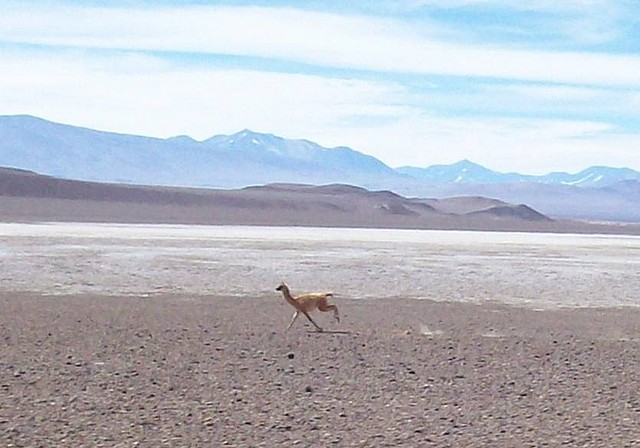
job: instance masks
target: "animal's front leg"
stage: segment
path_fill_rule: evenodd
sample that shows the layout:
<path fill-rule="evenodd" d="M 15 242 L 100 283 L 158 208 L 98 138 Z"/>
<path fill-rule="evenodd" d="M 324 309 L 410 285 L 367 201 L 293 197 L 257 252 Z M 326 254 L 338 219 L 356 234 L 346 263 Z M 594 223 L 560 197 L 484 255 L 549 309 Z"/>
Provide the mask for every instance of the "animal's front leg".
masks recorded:
<path fill-rule="evenodd" d="M 287 328 L 286 331 L 290 331 L 289 330 L 297 318 L 299 314 L 299 311 L 295 311 L 290 322 L 290 323 Z"/>

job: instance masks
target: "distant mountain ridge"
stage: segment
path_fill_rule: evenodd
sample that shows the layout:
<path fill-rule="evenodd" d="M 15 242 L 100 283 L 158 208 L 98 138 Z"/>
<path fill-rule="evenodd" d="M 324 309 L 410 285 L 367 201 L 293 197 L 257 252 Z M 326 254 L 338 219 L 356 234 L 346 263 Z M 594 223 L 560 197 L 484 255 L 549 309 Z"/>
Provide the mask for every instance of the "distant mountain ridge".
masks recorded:
<path fill-rule="evenodd" d="M 257 133 L 246 129 L 231 135 L 217 135 L 199 142 L 187 136 L 178 136 L 167 139 L 112 133 L 56 123 L 26 115 L 0 116 L 0 166 L 8 166 L 71 179 L 111 181 L 151 184 L 234 187 L 275 182 L 333 183 L 338 182 L 362 184 L 409 180 L 438 184 L 447 183 L 474 184 L 513 183 L 528 182 L 586 187 L 601 187 L 627 180 L 640 180 L 640 172 L 631 169 L 594 166 L 575 174 L 556 172 L 538 176 L 515 173 L 501 173 L 466 160 L 447 165 L 435 165 L 423 168 L 406 166 L 394 169 L 375 158 L 347 147 L 326 148 L 307 140 L 290 140 L 270 134 Z"/>
<path fill-rule="evenodd" d="M 424 168 L 418 168 L 409 166 L 397 168 L 396 171 L 423 181 L 433 183 L 493 184 L 500 183 L 520 183 L 524 182 L 548 184 L 568 185 L 582 187 L 602 187 L 628 180 L 640 180 L 640 172 L 627 168 L 614 168 L 603 166 L 594 166 L 573 174 L 562 172 L 554 172 L 539 176 L 514 173 L 503 173 L 491 170 L 467 160 L 462 161 L 449 165 L 435 165 Z"/>
<path fill-rule="evenodd" d="M 345 147 L 325 148 L 307 140 L 289 140 L 269 134 L 260 134 L 247 130 L 231 135 L 219 135 L 200 142 L 185 136 L 163 139 L 119 134 L 60 124 L 29 116 L 0 116 L 0 166 L 19 168 L 69 179 L 140 184 L 219 187 L 231 188 L 275 182 L 326 183 L 344 182 L 347 178 L 353 183 L 366 185 L 380 181 L 398 179 L 403 176 L 375 158 Z"/>
<path fill-rule="evenodd" d="M 449 165 L 436 165 L 424 168 L 408 167 L 393 169 L 374 157 L 346 147 L 326 148 L 307 140 L 292 140 L 246 130 L 230 135 L 217 135 L 202 141 L 197 141 L 187 136 L 178 136 L 165 139 L 114 133 L 61 124 L 26 115 L 0 116 L 0 166 L 24 169 L 64 179 L 150 185 L 217 188 L 235 188 L 276 183 L 294 183 L 318 185 L 335 184 L 351 184 L 374 190 L 391 190 L 409 197 L 431 197 L 438 198 L 465 195 L 490 197 L 512 203 L 525 204 L 551 217 L 595 220 L 640 221 L 640 172 L 627 168 L 591 167 L 577 173 L 551 173 L 541 176 L 496 172 L 466 160 Z"/>

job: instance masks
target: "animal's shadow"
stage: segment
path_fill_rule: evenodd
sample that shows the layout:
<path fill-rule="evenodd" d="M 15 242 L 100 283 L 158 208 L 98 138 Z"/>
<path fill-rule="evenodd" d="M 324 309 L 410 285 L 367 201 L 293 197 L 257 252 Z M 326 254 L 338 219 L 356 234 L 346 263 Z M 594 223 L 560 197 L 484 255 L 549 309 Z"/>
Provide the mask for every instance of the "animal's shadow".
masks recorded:
<path fill-rule="evenodd" d="M 325 330 L 321 331 L 315 330 L 308 330 L 307 333 L 312 334 L 340 334 L 345 335 L 352 334 L 352 332 L 351 331 L 339 330 Z"/>

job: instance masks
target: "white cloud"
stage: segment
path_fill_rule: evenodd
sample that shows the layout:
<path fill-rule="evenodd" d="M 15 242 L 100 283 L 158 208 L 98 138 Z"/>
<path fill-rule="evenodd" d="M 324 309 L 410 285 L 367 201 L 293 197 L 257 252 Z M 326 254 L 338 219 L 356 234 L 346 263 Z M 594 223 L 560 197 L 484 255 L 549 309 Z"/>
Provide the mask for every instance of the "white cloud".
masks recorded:
<path fill-rule="evenodd" d="M 500 171 L 518 171 L 523 173 L 542 174 L 554 170 L 563 170 L 576 172 L 589 166 L 605 163 L 614 166 L 629 166 L 637 168 L 637 148 L 640 144 L 640 136 L 633 134 L 616 134 L 610 124 L 587 121 L 489 118 L 471 118 L 432 116 L 417 113 L 413 115 L 407 115 L 396 121 L 380 127 L 361 129 L 349 127 L 334 130 L 331 137 L 346 144 L 359 143 L 356 147 L 385 161 L 392 166 L 408 165 L 425 166 L 439 163 L 446 164 L 468 159 Z"/>
<path fill-rule="evenodd" d="M 521 50 L 498 46 L 492 47 L 448 43 L 437 40 L 427 31 L 397 21 L 363 16 L 347 16 L 290 9 L 243 7 L 195 7 L 155 8 L 157 9 L 66 7 L 53 9 L 13 8 L 0 17 L 0 39 L 8 42 L 131 50 L 145 50 L 252 56 L 337 68 L 363 69 L 372 71 L 485 77 L 580 84 L 640 86 L 640 57 L 635 55 L 612 55 L 600 53 L 562 52 Z"/>
<path fill-rule="evenodd" d="M 557 40 L 561 39 L 582 45 L 598 45 L 615 41 L 623 37 L 627 28 L 637 22 L 637 6 L 633 1 L 623 0 L 529 0 L 525 1 L 517 0 L 408 0 L 408 5 L 413 8 L 441 9 L 467 13 L 474 10 L 490 11 L 500 15 L 499 23 L 490 25 L 492 30 L 500 30 L 504 36 L 532 32 L 531 37 L 532 42 L 544 36 L 553 37 Z M 517 26 L 523 19 L 528 27 Z M 508 26 L 504 21 L 511 22 Z"/>
<path fill-rule="evenodd" d="M 565 0 L 561 1 L 555 0 L 529 0 L 525 1 L 517 0 L 409 0 L 409 3 L 415 6 L 428 6 L 446 9 L 454 9 L 473 6 L 491 7 L 523 11 L 556 12 L 571 12 L 590 11 L 595 8 L 605 9 L 614 7 L 621 2 L 615 0 Z"/>
<path fill-rule="evenodd" d="M 491 90 L 494 95 L 500 92 L 505 93 L 505 92 L 520 95 L 528 100 L 559 101 L 587 101 L 610 93 L 609 90 L 560 85 L 539 85 L 517 84 L 516 85 L 496 86 Z"/>
<path fill-rule="evenodd" d="M 318 129 L 326 130 L 337 123 L 357 117 L 388 119 L 403 113 L 405 106 L 397 105 L 405 90 L 397 84 L 306 75 L 238 70 L 199 69 L 174 67 L 154 58 L 119 54 L 108 57 L 92 57 L 77 51 L 52 54 L 32 51 L 26 55 L 6 54 L 0 56 L 0 114 L 27 113 L 65 122 L 101 129 L 166 137 L 179 134 L 187 134 L 200 139 L 222 132 L 234 132 L 247 127 L 257 130 L 280 133 L 287 136 L 311 138 L 320 136 Z"/>
<path fill-rule="evenodd" d="M 588 117 L 611 117 L 610 120 L 631 119 L 636 122 L 636 117 L 640 116 L 640 104 L 633 99 L 640 96 L 635 89 L 613 89 L 582 87 L 559 85 L 542 85 L 520 84 L 513 84 L 499 85 L 493 84 L 488 86 L 480 87 L 478 92 L 471 94 L 460 100 L 480 108 L 486 113 L 513 115 L 534 115 L 539 117 L 550 116 L 579 117 L 584 120 Z"/>

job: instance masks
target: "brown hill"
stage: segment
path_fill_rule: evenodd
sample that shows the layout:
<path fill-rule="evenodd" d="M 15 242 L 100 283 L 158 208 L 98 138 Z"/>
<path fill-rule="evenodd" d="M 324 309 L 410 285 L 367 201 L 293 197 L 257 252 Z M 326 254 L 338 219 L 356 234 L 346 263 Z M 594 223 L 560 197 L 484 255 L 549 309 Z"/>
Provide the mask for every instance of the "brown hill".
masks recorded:
<path fill-rule="evenodd" d="M 620 228 L 610 225 L 603 230 L 586 224 L 554 221 L 528 207 L 480 197 L 441 199 L 424 199 L 406 198 L 389 191 L 372 191 L 348 185 L 313 186 L 292 184 L 276 184 L 232 190 L 199 189 L 125 185 L 66 180 L 8 168 L 0 168 L 0 221 L 55 221 L 196 224 L 270 225 L 438 229 L 482 230 L 612 232 L 629 232 L 630 227 Z"/>
<path fill-rule="evenodd" d="M 497 218 L 504 218 L 508 217 L 530 221 L 551 221 L 550 218 L 523 204 L 517 205 L 508 205 L 493 206 L 487 209 L 470 212 L 469 215 L 478 216 L 482 215 Z"/>

